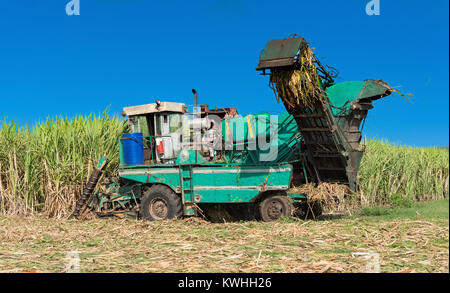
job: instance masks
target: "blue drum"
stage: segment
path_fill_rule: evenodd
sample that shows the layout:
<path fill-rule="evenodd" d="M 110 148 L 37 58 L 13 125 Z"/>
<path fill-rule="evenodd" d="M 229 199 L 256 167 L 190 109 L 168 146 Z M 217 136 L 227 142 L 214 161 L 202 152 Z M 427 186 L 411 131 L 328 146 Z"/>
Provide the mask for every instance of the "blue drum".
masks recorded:
<path fill-rule="evenodd" d="M 143 137 L 143 133 L 124 133 L 122 137 L 122 143 L 124 163 L 126 165 L 140 165 L 144 164 L 144 160 Z"/>

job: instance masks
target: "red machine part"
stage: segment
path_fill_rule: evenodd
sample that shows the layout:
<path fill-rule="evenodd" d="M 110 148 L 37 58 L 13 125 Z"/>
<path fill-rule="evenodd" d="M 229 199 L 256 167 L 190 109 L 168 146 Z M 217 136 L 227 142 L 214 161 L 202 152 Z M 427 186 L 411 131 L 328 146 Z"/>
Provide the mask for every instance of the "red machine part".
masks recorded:
<path fill-rule="evenodd" d="M 164 154 L 164 150 L 162 137 L 155 137 L 156 147 L 158 154 Z"/>

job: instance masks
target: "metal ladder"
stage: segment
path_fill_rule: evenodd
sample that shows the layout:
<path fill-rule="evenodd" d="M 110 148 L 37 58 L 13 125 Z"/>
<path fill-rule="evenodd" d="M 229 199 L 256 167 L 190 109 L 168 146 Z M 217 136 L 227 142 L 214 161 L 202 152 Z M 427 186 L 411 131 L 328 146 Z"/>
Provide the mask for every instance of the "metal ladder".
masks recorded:
<path fill-rule="evenodd" d="M 181 194 L 183 206 L 184 214 L 187 215 L 192 215 L 194 212 L 192 208 L 192 204 L 190 204 L 194 202 L 194 194 L 192 170 L 192 165 L 180 165 L 179 168 L 180 182 Z"/>

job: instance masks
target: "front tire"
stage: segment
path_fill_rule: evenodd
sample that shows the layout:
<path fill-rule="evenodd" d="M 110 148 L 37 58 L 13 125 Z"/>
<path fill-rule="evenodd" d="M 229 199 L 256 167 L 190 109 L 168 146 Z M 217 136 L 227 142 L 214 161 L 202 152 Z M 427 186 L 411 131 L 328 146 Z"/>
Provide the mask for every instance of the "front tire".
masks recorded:
<path fill-rule="evenodd" d="M 142 218 L 150 221 L 167 220 L 165 219 L 181 218 L 182 214 L 182 203 L 180 197 L 176 194 L 168 187 L 164 185 L 154 185 L 145 192 L 141 201 L 140 207 L 140 211 Z"/>
<path fill-rule="evenodd" d="M 288 217 L 292 216 L 294 208 L 291 200 L 287 196 L 281 195 L 271 195 L 262 200 L 259 204 L 259 213 L 261 220 L 267 222 L 274 221 L 282 217 Z"/>

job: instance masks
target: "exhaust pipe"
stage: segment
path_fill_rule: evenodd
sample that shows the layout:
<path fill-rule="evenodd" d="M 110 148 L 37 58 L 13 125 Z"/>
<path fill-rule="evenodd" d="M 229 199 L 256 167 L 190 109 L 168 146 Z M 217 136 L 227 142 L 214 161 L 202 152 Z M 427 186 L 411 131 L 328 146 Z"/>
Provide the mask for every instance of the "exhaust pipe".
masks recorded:
<path fill-rule="evenodd" d="M 194 94 L 194 106 L 197 106 L 197 91 L 194 89 L 192 89 L 192 93 Z"/>

